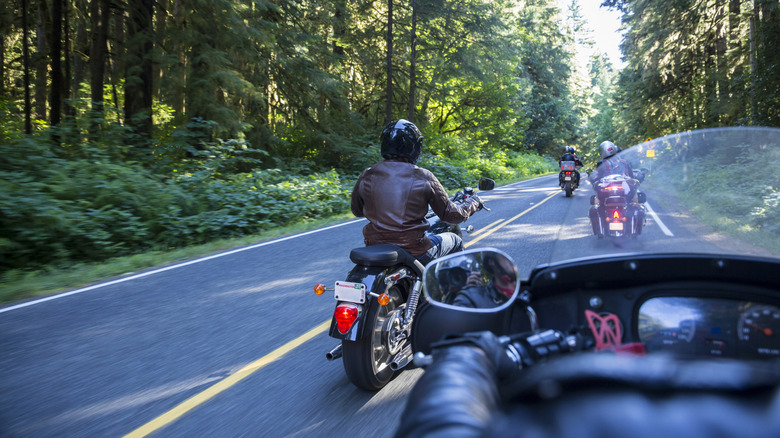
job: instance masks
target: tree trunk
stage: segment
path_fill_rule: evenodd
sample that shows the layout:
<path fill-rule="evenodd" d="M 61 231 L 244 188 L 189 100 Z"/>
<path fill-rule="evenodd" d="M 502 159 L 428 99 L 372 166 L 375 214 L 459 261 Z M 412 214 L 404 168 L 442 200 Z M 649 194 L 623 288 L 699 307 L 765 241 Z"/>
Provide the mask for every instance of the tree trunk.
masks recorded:
<path fill-rule="evenodd" d="M 0 39 L 0 96 L 5 96 L 5 71 L 4 67 L 5 63 L 5 43 L 4 39 Z"/>
<path fill-rule="evenodd" d="M 89 36 L 87 32 L 86 22 L 90 17 L 81 17 L 78 21 L 73 53 L 73 70 L 72 85 L 73 89 L 72 94 L 74 98 L 81 98 L 81 86 L 84 79 L 87 75 L 89 66 L 89 62 L 85 60 L 85 54 L 90 52 L 90 43 Z M 88 11 L 88 3 L 84 0 L 77 0 L 76 6 L 76 10 L 83 11 Z"/>
<path fill-rule="evenodd" d="M 46 29 L 49 29 L 48 22 L 48 13 L 46 1 L 38 1 L 38 8 L 37 39 L 37 48 L 34 61 L 36 65 L 35 86 L 35 108 L 36 118 L 42 120 L 46 120 L 47 112 L 47 75 L 48 65 L 47 50 L 48 46 Z"/>
<path fill-rule="evenodd" d="M 51 53 L 51 77 L 50 120 L 51 126 L 58 126 L 61 120 L 62 104 L 62 64 L 61 60 L 62 52 L 62 48 L 63 0 L 53 0 L 52 9 L 52 36 Z M 55 141 L 59 142 L 59 137 L 55 134 Z"/>
<path fill-rule="evenodd" d="M 750 104 L 751 111 L 750 118 L 752 123 L 756 123 L 757 111 L 757 107 L 756 96 L 757 92 L 756 87 L 757 59 L 756 52 L 757 48 L 756 37 L 756 28 L 758 17 L 758 5 L 756 0 L 754 3 L 754 10 L 749 22 L 749 49 L 750 71 L 750 82 L 749 86 Z"/>
<path fill-rule="evenodd" d="M 181 125 L 186 122 L 185 101 L 185 95 L 184 88 L 187 80 L 186 69 L 187 59 L 183 45 L 178 42 L 173 46 L 173 50 L 177 57 L 178 62 L 172 70 L 171 74 L 176 78 L 173 89 L 169 91 L 171 98 L 171 105 L 174 115 L 174 125 Z M 177 32 L 181 32 L 184 25 L 184 20 L 180 5 L 180 0 L 173 0 L 174 4 L 173 9 L 173 21 Z"/>
<path fill-rule="evenodd" d="M 717 86 L 716 93 L 714 97 L 716 102 L 715 115 L 718 125 L 722 124 L 727 113 L 725 107 L 727 103 L 728 89 L 728 63 L 726 58 L 727 44 L 727 32 L 724 25 L 725 19 L 726 0 L 718 0 L 716 5 L 715 20 L 715 71 Z"/>
<path fill-rule="evenodd" d="M 107 72 L 107 80 L 111 85 L 111 94 L 114 108 L 117 108 L 116 115 L 117 123 L 122 125 L 122 112 L 118 111 L 121 106 L 119 100 L 118 85 L 124 77 L 125 73 L 125 53 L 123 49 L 125 46 L 125 29 L 123 25 L 119 24 L 113 27 L 113 38 L 109 39 L 108 54 L 106 62 Z M 114 23 L 124 23 L 124 9 L 120 10 L 116 9 L 113 13 L 113 19 Z"/>
<path fill-rule="evenodd" d="M 29 68 L 30 64 L 29 55 L 29 33 L 28 18 L 27 1 L 22 1 L 22 16 L 23 38 L 23 50 L 24 80 L 24 102 L 25 124 L 25 133 L 29 135 L 32 131 L 31 124 L 31 105 Z"/>
<path fill-rule="evenodd" d="M 70 32 L 70 16 L 71 2 L 67 1 L 64 6 L 63 12 L 64 32 L 64 52 L 65 66 L 62 87 L 63 85 L 63 96 L 66 100 L 64 109 L 67 118 L 73 117 L 75 113 L 70 101 L 73 97 L 71 93 L 72 63 L 71 37 Z"/>
<path fill-rule="evenodd" d="M 393 39 L 392 27 L 393 23 L 393 0 L 388 0 L 388 20 L 387 43 L 387 94 L 386 109 L 385 124 L 388 124 L 393 119 L 392 108 L 393 93 L 392 74 Z"/>
<path fill-rule="evenodd" d="M 410 88 L 409 95 L 408 118 L 409 121 L 414 123 L 416 103 L 415 100 L 416 86 L 415 82 L 416 76 L 416 30 L 416 0 L 412 0 L 412 17 L 411 40 L 410 67 Z"/>
<path fill-rule="evenodd" d="M 94 118 L 98 119 L 103 117 L 103 91 L 106 57 L 108 24 L 109 0 L 92 0 L 91 9 L 92 33 L 90 55 L 90 78 L 92 109 Z"/>
<path fill-rule="evenodd" d="M 337 0 L 334 5 L 335 10 L 334 15 L 334 25 L 333 23 L 334 40 L 332 44 L 332 50 L 336 55 L 343 56 L 345 53 L 344 47 L 338 43 L 346 34 L 346 28 L 344 16 L 345 14 L 346 5 L 344 0 Z"/>
<path fill-rule="evenodd" d="M 152 127 L 152 96 L 153 90 L 152 77 L 153 73 L 151 60 L 152 54 L 152 46 L 153 0 L 133 0 L 128 2 L 125 67 L 125 105 L 124 109 L 126 124 L 130 126 L 137 132 L 147 137 L 151 135 Z"/>

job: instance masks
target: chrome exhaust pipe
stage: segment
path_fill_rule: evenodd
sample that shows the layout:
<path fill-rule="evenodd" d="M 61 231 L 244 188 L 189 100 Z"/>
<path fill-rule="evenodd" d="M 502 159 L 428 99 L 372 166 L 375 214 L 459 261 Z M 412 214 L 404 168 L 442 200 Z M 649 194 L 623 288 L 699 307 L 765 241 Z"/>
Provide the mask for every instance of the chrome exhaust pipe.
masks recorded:
<path fill-rule="evenodd" d="M 391 363 L 390 362 L 390 367 L 393 371 L 397 371 L 405 367 L 412 361 L 413 357 L 411 345 L 406 345 L 399 353 L 395 355 Z"/>
<path fill-rule="evenodd" d="M 340 342 L 338 345 L 331 350 L 326 354 L 326 360 L 331 361 L 342 357 L 342 345 Z"/>

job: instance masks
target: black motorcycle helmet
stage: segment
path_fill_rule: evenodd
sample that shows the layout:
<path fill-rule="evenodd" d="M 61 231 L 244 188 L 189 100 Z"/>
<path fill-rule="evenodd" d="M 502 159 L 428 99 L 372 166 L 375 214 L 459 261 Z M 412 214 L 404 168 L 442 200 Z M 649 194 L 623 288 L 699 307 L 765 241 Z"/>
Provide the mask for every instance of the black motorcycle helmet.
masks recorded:
<path fill-rule="evenodd" d="M 388 124 L 383 131 L 380 138 L 381 146 L 381 154 L 383 158 L 388 159 L 393 156 L 397 156 L 407 158 L 411 164 L 415 164 L 420 156 L 422 150 L 423 138 L 418 128 L 412 123 L 404 119 L 399 119 Z"/>

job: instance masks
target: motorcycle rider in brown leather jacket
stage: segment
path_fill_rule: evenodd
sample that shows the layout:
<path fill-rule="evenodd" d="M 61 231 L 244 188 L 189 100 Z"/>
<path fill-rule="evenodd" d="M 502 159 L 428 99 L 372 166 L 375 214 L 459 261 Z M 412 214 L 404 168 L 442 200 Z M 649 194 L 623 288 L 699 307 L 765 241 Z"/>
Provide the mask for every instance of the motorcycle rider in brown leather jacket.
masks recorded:
<path fill-rule="evenodd" d="M 461 223 L 481 207 L 481 203 L 475 195 L 468 198 L 461 204 L 452 203 L 440 182 L 431 172 L 415 165 L 422 151 L 423 137 L 415 124 L 401 118 L 387 125 L 380 136 L 382 161 L 363 171 L 353 189 L 351 199 L 351 210 L 356 217 L 367 217 L 369 223 L 362 229 L 366 246 L 387 243 L 399 246 L 425 264 L 436 258 L 463 249 L 462 240 L 457 234 L 448 232 L 430 236 L 424 234 L 430 225 L 425 218 L 429 205 L 439 218 L 448 223 Z"/>

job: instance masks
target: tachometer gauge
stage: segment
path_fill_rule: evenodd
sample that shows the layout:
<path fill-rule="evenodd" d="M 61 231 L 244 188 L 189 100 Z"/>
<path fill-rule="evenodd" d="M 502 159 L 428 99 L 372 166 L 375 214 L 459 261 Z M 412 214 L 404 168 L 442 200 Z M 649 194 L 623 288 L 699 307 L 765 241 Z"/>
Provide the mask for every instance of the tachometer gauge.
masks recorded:
<path fill-rule="evenodd" d="M 739 338 L 742 344 L 742 347 L 760 356 L 780 356 L 780 308 L 770 305 L 757 305 L 751 307 L 742 313 L 739 320 L 737 329 Z"/>

